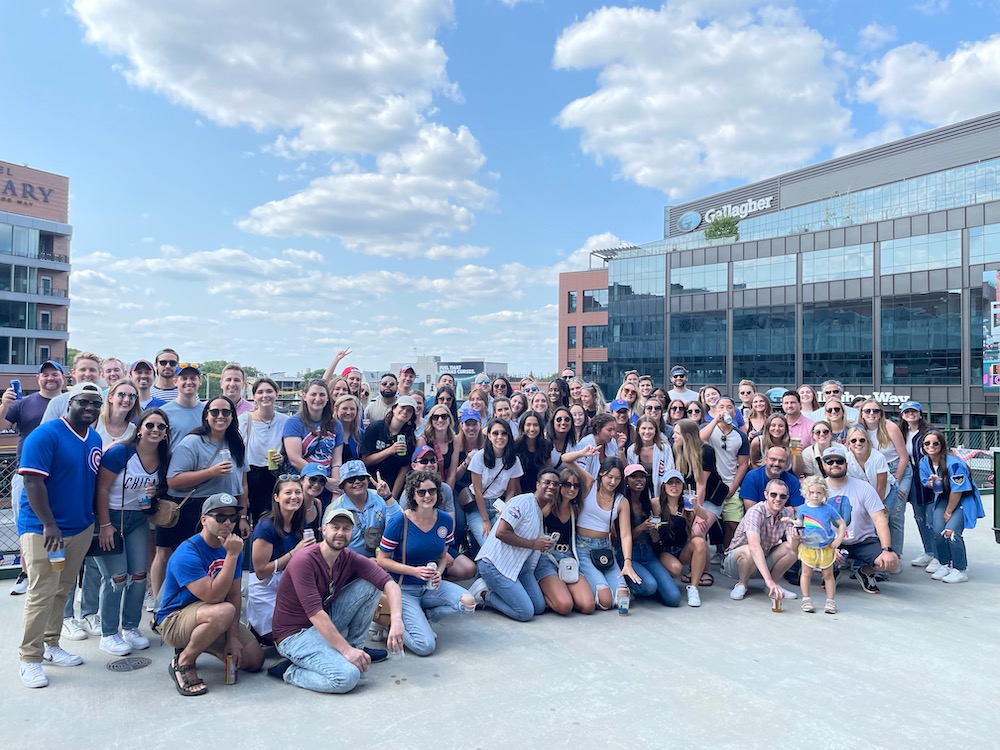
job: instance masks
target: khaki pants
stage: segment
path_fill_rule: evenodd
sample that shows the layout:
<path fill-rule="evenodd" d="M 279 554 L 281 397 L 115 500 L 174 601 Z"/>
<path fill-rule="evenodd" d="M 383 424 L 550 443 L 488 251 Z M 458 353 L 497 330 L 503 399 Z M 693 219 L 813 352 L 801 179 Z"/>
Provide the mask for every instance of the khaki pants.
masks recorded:
<path fill-rule="evenodd" d="M 85 556 L 93 538 L 93 524 L 78 534 L 63 538 L 65 549 L 65 565 L 63 571 L 54 571 L 51 567 L 41 534 L 25 533 L 20 536 L 21 555 L 29 580 L 23 614 L 23 636 L 19 652 L 22 661 L 39 663 L 43 660 L 44 645 L 58 646 L 62 629 L 63 611 L 67 597 L 73 589 Z"/>

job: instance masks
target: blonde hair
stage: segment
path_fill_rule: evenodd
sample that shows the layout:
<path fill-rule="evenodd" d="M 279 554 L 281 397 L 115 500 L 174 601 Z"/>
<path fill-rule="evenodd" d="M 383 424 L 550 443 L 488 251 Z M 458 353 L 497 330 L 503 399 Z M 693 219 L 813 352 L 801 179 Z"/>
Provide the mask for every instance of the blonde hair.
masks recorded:
<path fill-rule="evenodd" d="M 362 440 L 360 431 L 362 422 L 363 409 L 360 401 L 357 397 L 350 394 L 344 394 L 335 400 L 332 414 L 336 417 L 339 406 L 350 401 L 354 402 L 357 410 L 353 423 L 348 423 L 337 418 L 341 423 L 345 439 L 351 436 L 360 447 Z"/>
<path fill-rule="evenodd" d="M 443 404 L 434 404 L 428 412 L 423 431 L 422 436 L 426 444 L 433 446 L 437 439 L 433 421 L 433 417 L 437 414 L 445 414 L 448 418 L 448 425 L 446 429 L 446 442 L 450 443 L 454 441 L 455 435 L 453 417 L 449 408 Z"/>
<path fill-rule="evenodd" d="M 856 425 L 849 429 L 845 439 L 848 445 L 850 444 L 850 439 L 853 434 L 856 433 L 865 438 L 864 444 L 866 448 L 865 460 L 871 457 L 873 449 L 869 435 L 866 429 L 860 426 Z"/>
<path fill-rule="evenodd" d="M 879 420 L 876 430 L 876 436 L 878 443 L 878 448 L 881 449 L 885 448 L 889 445 L 890 441 L 888 430 L 886 426 L 886 420 L 884 408 L 876 399 L 867 399 L 860 405 L 859 410 L 863 410 L 866 405 L 873 404 L 880 408 Z M 864 423 L 863 416 L 860 421 Z"/>
<path fill-rule="evenodd" d="M 697 423 L 690 419 L 684 419 L 677 422 L 674 426 L 675 431 L 679 431 L 682 438 L 680 446 L 674 445 L 675 459 L 675 467 L 684 477 L 691 476 L 696 483 L 701 479 L 702 469 L 702 444 Z"/>
<path fill-rule="evenodd" d="M 786 418 L 780 414 L 772 413 L 765 421 L 764 428 L 760 435 L 761 445 L 761 455 L 765 457 L 769 449 L 776 446 L 780 446 L 789 449 L 790 447 L 790 436 Z M 779 420 L 785 425 L 785 434 L 782 442 L 773 442 L 770 433 L 770 426 L 775 420 Z"/>
<path fill-rule="evenodd" d="M 818 488 L 822 491 L 823 501 L 825 503 L 829 493 L 828 487 L 824 479 L 817 475 L 811 475 L 803 479 L 801 483 L 801 490 L 803 497 L 806 497 L 809 489 Z"/>

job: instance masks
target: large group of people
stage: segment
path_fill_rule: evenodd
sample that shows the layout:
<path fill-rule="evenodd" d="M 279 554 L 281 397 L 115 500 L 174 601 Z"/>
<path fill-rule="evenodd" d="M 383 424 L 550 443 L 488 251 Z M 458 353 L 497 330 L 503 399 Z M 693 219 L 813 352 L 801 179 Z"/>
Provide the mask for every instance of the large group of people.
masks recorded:
<path fill-rule="evenodd" d="M 291 685 L 333 694 L 351 691 L 373 662 L 410 653 L 429 657 L 439 645 L 432 621 L 488 608 L 522 623 L 549 611 L 562 615 L 629 608 L 633 598 L 668 607 L 700 607 L 717 571 L 732 580 L 731 600 L 742 600 L 759 577 L 775 608 L 801 595 L 801 610 L 813 613 L 814 573 L 825 593 L 824 613 L 837 613 L 836 588 L 842 571 L 872 595 L 901 570 L 905 507 L 912 506 L 921 552 L 910 561 L 946 584 L 968 582 L 964 533 L 984 512 L 971 473 L 915 400 L 903 403 L 895 423 L 875 399 L 847 406 L 840 382 L 788 389 L 773 401 L 744 379 L 734 399 L 715 386 L 689 389 L 685 367 L 672 367 L 668 389 L 631 370 L 609 400 L 599 386 L 566 371 L 546 384 L 479 373 L 461 404 L 453 376 L 442 374 L 430 397 L 415 387 L 414 367 L 382 375 L 373 399 L 358 367 L 336 371 L 349 349 L 339 353 L 323 377 L 304 381 L 296 415 L 277 412 L 278 385 L 265 376 L 248 385 L 244 368 L 232 362 L 222 370 L 220 395 L 201 401 L 202 368 L 169 349 L 129 365 L 82 351 L 73 360 L 69 391 L 63 366 L 50 360 L 39 367 L 36 391 L 23 398 L 9 388 L 0 400 L 0 427 L 17 427 L 19 472 L 12 488 L 23 567 L 11 593 L 25 594 L 19 676 L 28 688 L 48 685 L 44 664 L 71 668 L 83 663 L 62 642 L 100 637 L 99 650 L 118 657 L 150 646 L 142 621 L 174 649 L 168 675 L 180 696 L 200 696 L 209 690 L 196 667 L 205 652 L 226 662 L 227 678 L 263 668 L 269 652 L 279 658 L 267 671 Z"/>

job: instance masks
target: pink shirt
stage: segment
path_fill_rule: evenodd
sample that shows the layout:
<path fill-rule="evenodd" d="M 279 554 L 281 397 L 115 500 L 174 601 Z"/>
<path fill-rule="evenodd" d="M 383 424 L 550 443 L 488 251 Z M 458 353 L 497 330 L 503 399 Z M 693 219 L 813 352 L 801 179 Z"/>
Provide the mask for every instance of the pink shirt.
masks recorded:
<path fill-rule="evenodd" d="M 811 443 L 811 432 L 814 422 L 800 413 L 798 419 L 793 426 L 792 422 L 788 422 L 789 436 L 794 439 L 800 440 L 799 448 L 803 448 L 808 447 Z"/>

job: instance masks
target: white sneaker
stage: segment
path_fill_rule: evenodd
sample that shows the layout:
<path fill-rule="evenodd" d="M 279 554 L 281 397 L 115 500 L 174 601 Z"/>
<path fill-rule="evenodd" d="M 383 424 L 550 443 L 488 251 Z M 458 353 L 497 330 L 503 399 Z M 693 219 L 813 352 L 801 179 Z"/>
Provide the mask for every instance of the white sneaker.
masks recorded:
<path fill-rule="evenodd" d="M 82 628 L 77 620 L 73 618 L 64 618 L 61 637 L 74 641 L 81 641 L 87 639 L 87 634 Z"/>
<path fill-rule="evenodd" d="M 737 583 L 732 590 L 730 594 L 730 598 L 734 600 L 743 600 L 747 592 L 747 586 Z"/>
<path fill-rule="evenodd" d="M 936 573 L 940 568 L 941 564 L 936 557 L 932 558 L 925 568 L 925 572 L 932 574 Z"/>
<path fill-rule="evenodd" d="M 88 635 L 100 637 L 103 633 L 99 614 L 86 615 L 78 622 L 82 628 Z"/>
<path fill-rule="evenodd" d="M 143 606 L 146 611 L 151 613 L 155 611 L 156 607 L 155 600 L 151 588 L 147 588 L 146 593 L 144 599 Z"/>
<path fill-rule="evenodd" d="M 933 580 L 942 580 L 952 572 L 951 566 L 945 565 L 941 565 L 935 573 L 931 576 Z"/>
<path fill-rule="evenodd" d="M 969 579 L 966 570 L 951 569 L 951 571 L 941 580 L 945 583 L 959 583 L 968 582 Z"/>
<path fill-rule="evenodd" d="M 932 555 L 928 553 L 924 552 L 916 558 L 911 561 L 911 565 L 915 567 L 926 567 L 934 559 Z"/>
<path fill-rule="evenodd" d="M 700 593 L 697 586 L 689 585 L 686 587 L 687 593 L 687 602 L 689 607 L 701 607 L 701 602 Z"/>
<path fill-rule="evenodd" d="M 779 588 L 783 593 L 785 598 L 791 600 L 795 600 L 799 598 L 798 594 L 783 587 L 779 586 Z"/>
<path fill-rule="evenodd" d="M 49 646 L 47 643 L 44 647 L 43 659 L 57 666 L 77 666 L 83 664 L 83 660 L 80 656 L 67 652 L 59 646 Z"/>
<path fill-rule="evenodd" d="M 132 629 L 124 630 L 121 634 L 123 640 L 134 650 L 143 650 L 149 648 L 150 641 L 142 635 L 138 628 Z"/>
<path fill-rule="evenodd" d="M 489 590 L 488 586 L 484 580 L 480 577 L 477 577 L 473 583 L 469 586 L 468 593 L 473 596 L 477 606 L 485 606 L 485 595 Z"/>
<path fill-rule="evenodd" d="M 10 594 L 13 595 L 22 595 L 26 593 L 29 583 L 27 575 L 24 571 L 21 571 L 11 589 Z"/>
<path fill-rule="evenodd" d="M 100 639 L 99 649 L 104 652 L 116 656 L 125 656 L 131 653 L 131 646 L 117 633 L 105 636 Z"/>
<path fill-rule="evenodd" d="M 19 669 L 20 677 L 24 685 L 29 688 L 42 688 L 48 686 L 49 682 L 45 675 L 41 664 L 36 662 L 27 662 L 21 661 Z"/>

